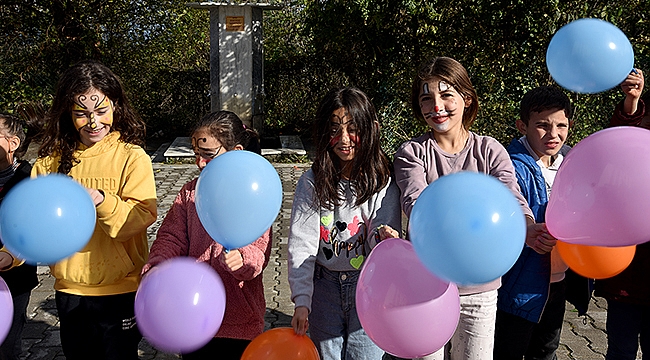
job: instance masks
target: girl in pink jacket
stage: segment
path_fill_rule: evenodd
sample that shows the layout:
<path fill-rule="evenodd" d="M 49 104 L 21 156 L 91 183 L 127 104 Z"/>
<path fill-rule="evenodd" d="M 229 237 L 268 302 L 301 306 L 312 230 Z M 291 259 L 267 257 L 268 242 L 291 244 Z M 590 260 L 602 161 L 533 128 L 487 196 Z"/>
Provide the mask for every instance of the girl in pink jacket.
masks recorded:
<path fill-rule="evenodd" d="M 195 205 L 195 193 L 197 178 L 184 185 L 174 202 L 159 229 L 156 238 L 151 247 L 149 260 L 142 272 L 170 258 L 182 256 L 192 257 L 213 267 L 222 279 L 226 292 L 227 299 L 225 313 L 221 326 L 213 339 L 201 349 L 188 354 L 183 354 L 183 359 L 240 359 L 247 345 L 264 330 L 264 316 L 266 307 L 263 288 L 262 273 L 269 260 L 271 244 L 271 229 L 267 230 L 262 237 L 244 247 L 226 252 L 223 246 L 213 240 L 208 234 L 200 222 Z M 208 162 L 227 151 L 248 149 L 259 149 L 258 137 L 254 130 L 245 128 L 238 116 L 230 111 L 218 111 L 207 115 L 195 126 L 191 138 L 197 166 L 203 171 Z"/>

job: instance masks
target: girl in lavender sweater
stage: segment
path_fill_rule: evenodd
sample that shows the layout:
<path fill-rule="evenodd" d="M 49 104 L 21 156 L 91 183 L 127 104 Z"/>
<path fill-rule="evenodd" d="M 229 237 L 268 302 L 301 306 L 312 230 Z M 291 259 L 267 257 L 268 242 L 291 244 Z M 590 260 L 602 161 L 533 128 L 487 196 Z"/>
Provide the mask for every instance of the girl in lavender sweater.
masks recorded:
<path fill-rule="evenodd" d="M 213 240 L 208 234 L 200 222 L 195 205 L 196 178 L 183 186 L 158 231 L 157 236 L 151 247 L 149 260 L 143 270 L 143 274 L 152 267 L 170 258 L 182 256 L 194 257 L 200 262 L 205 262 L 215 269 L 221 278 L 225 287 L 227 300 L 224 318 L 220 328 L 214 338 L 202 348 L 192 353 L 183 354 L 183 359 L 225 359 L 239 360 L 249 342 L 264 331 L 265 302 L 262 279 L 262 271 L 268 264 L 271 245 L 271 233 L 270 229 L 254 242 L 244 247 L 226 252 L 223 246 Z M 196 159 L 196 163 L 200 170 L 204 169 L 208 162 L 227 151 L 247 149 L 259 149 L 257 134 L 251 129 L 246 129 L 237 115 L 228 111 L 219 111 L 207 115 L 196 125 L 192 135 L 192 144 Z"/>
<path fill-rule="evenodd" d="M 289 284 L 295 308 L 292 325 L 297 334 L 305 334 L 307 328 L 323 360 L 347 359 L 364 360 L 379 360 L 384 352 L 372 342 L 362 328 L 357 315 L 355 300 L 356 287 L 361 267 L 373 247 L 381 240 L 388 237 L 399 237 L 401 226 L 401 213 L 399 205 L 399 191 L 391 177 L 390 162 L 379 146 L 379 125 L 374 106 L 363 92 L 353 87 L 331 90 L 320 103 L 316 116 L 314 136 L 316 147 L 316 158 L 311 168 L 299 180 L 295 192 L 288 245 Z"/>
<path fill-rule="evenodd" d="M 461 64 L 451 58 L 439 57 L 426 62 L 420 69 L 413 82 L 411 99 L 414 115 L 430 127 L 430 131 L 401 145 L 395 156 L 394 164 L 396 181 L 401 190 L 401 207 L 408 217 L 418 197 L 428 184 L 445 175 L 461 171 L 472 171 L 492 175 L 508 186 L 520 203 L 529 225 L 527 243 L 545 247 L 542 225 L 535 225 L 531 211 L 520 193 L 513 166 L 505 148 L 493 138 L 475 134 L 469 130 L 478 113 L 478 98 L 465 69 Z M 461 310 L 459 325 L 447 347 L 424 359 L 463 359 L 492 360 L 497 302 L 497 290 L 500 285 L 500 278 L 489 283 L 466 286 L 459 286 Z"/>

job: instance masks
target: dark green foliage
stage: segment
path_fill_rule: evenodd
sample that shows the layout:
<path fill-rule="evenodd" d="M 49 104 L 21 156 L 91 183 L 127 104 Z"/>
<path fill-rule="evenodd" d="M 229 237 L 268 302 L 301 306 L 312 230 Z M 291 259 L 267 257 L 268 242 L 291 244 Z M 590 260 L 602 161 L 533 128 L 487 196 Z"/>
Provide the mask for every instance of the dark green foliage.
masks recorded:
<path fill-rule="evenodd" d="M 289 134 L 309 135 L 315 108 L 323 95 L 333 87 L 353 85 L 360 88 L 371 96 L 380 116 L 385 149 L 390 155 L 404 141 L 427 130 L 412 117 L 409 101 L 412 76 L 418 65 L 429 56 L 449 56 L 459 60 L 468 70 L 480 99 L 479 116 L 471 130 L 494 137 L 505 144 L 517 135 L 514 125 L 521 96 L 533 87 L 554 83 L 547 71 L 545 61 L 546 48 L 554 33 L 570 21 L 586 17 L 595 17 L 612 22 L 628 36 L 635 49 L 635 65 L 650 74 L 650 2 L 643 0 L 458 0 L 453 2 L 436 0 L 279 0 L 271 2 L 285 4 L 281 10 L 264 12 L 266 136 Z M 74 62 L 84 58 L 100 59 L 121 76 L 136 108 L 148 124 L 148 134 L 167 138 L 186 134 L 190 124 L 209 110 L 209 15 L 207 11 L 189 8 L 182 2 L 171 0 L 4 0 L 0 6 L 0 101 L 0 111 L 11 111 L 20 102 L 37 100 L 47 103 L 60 73 Z M 570 141 L 571 145 L 606 125 L 616 103 L 624 97 L 618 88 L 599 94 L 578 94 L 567 92 L 577 109 Z"/>
<path fill-rule="evenodd" d="M 0 5 L 0 31 L 6 41 L 0 42 L 0 110 L 11 111 L 19 103 L 33 100 L 49 103 L 60 74 L 71 65 L 80 60 L 90 58 L 102 61 L 121 77 L 133 104 L 148 125 L 148 135 L 172 137 L 186 134 L 189 126 L 209 110 L 209 12 L 189 8 L 183 3 L 172 0 L 148 0 L 132 1 L 110 0 L 37 0 L 31 1 L 13 0 Z"/>
<path fill-rule="evenodd" d="M 468 70 L 480 99 L 479 116 L 472 129 L 480 134 L 491 135 L 506 144 L 517 134 L 514 124 L 517 117 L 519 102 L 525 92 L 539 85 L 554 84 L 546 68 L 545 59 L 546 49 L 554 33 L 568 22 L 585 17 L 596 17 L 612 22 L 625 32 L 635 48 L 635 67 L 650 70 L 649 6 L 647 1 L 543 1 L 484 1 L 348 0 L 310 1 L 295 1 L 281 12 L 268 14 L 267 23 L 300 24 L 282 29 L 283 35 L 272 25 L 268 31 L 266 72 L 268 121 L 278 128 L 307 132 L 314 106 L 325 92 L 333 86 L 350 85 L 359 87 L 371 96 L 381 116 L 385 149 L 391 154 L 401 142 L 425 130 L 415 121 L 409 104 L 410 86 L 415 68 L 429 56 L 449 56 L 461 62 Z M 615 89 L 594 95 L 568 93 L 577 108 L 570 144 L 574 143 L 606 125 L 615 105 L 623 96 L 619 89 Z"/>

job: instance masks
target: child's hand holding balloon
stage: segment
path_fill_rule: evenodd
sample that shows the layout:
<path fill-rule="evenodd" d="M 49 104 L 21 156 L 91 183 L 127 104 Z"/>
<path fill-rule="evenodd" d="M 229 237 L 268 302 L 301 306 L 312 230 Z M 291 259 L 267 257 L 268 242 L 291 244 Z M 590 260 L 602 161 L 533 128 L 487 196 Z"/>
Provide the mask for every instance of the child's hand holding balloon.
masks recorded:
<path fill-rule="evenodd" d="M 104 200 L 104 195 L 103 191 L 96 189 L 86 188 L 86 189 L 90 196 L 92 200 L 94 205 L 97 206 L 101 204 Z"/>
<path fill-rule="evenodd" d="M 243 266 L 243 258 L 239 250 L 231 250 L 229 251 L 223 251 L 220 256 L 222 263 L 228 267 L 231 271 L 235 271 L 239 269 Z"/>
<path fill-rule="evenodd" d="M 623 82 L 621 84 L 621 89 L 625 94 L 636 98 L 640 97 L 644 87 L 644 79 L 643 72 L 639 69 L 633 69 Z"/>
<path fill-rule="evenodd" d="M 0 251 L 0 271 L 2 271 L 8 269 L 13 263 L 13 257 L 8 253 Z"/>
<path fill-rule="evenodd" d="M 544 223 L 536 223 L 528 225 L 526 235 L 526 244 L 539 254 L 544 254 L 550 252 L 556 244 L 557 240 L 549 233 Z"/>
<path fill-rule="evenodd" d="M 387 225 L 380 225 L 377 230 L 379 235 L 380 240 L 384 240 L 390 238 L 400 238 L 400 234 L 395 230 L 391 227 Z"/>

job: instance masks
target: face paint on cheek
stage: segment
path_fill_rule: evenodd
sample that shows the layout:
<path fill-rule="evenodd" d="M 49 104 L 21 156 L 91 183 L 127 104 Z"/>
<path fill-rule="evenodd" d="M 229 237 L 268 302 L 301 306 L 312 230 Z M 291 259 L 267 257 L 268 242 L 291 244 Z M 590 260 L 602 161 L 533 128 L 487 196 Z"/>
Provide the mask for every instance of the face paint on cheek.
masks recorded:
<path fill-rule="evenodd" d="M 88 122 L 88 119 L 84 116 L 77 116 L 76 117 L 75 112 L 84 111 L 84 113 L 86 109 L 76 103 L 74 103 L 72 107 L 72 112 L 71 117 L 73 121 L 75 128 L 78 130 L 85 126 Z"/>
<path fill-rule="evenodd" d="M 114 108 L 113 103 L 108 97 L 104 97 L 103 101 L 95 108 L 107 108 L 107 111 L 102 115 L 97 117 L 97 120 L 101 123 L 110 126 L 112 126 L 114 114 Z M 95 122 L 92 123 L 95 124 Z"/>
<path fill-rule="evenodd" d="M 359 136 L 355 134 L 356 135 L 349 135 L 350 141 L 354 143 L 356 145 L 360 144 L 359 143 Z"/>
<path fill-rule="evenodd" d="M 331 138 L 331 139 L 329 143 L 330 147 L 334 147 L 340 140 L 342 135 L 338 134 Z"/>

